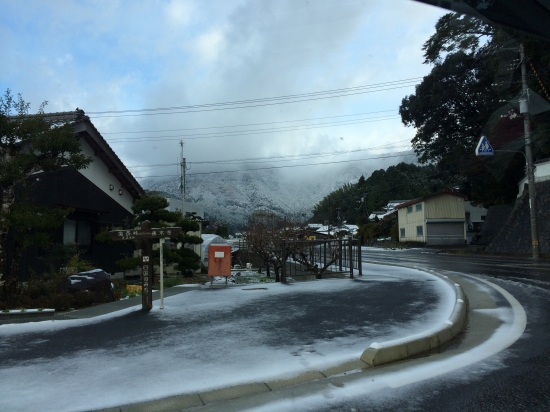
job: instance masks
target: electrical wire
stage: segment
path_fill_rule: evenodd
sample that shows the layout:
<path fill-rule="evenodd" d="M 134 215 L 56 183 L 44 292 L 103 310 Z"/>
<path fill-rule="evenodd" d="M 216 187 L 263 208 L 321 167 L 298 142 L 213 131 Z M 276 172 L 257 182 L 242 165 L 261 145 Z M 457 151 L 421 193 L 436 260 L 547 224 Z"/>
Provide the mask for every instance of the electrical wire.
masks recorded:
<path fill-rule="evenodd" d="M 314 118 L 301 119 L 291 120 L 287 120 L 271 122 L 253 123 L 237 125 L 214 126 L 208 127 L 191 128 L 171 129 L 158 130 L 140 131 L 129 131 L 107 132 L 102 132 L 102 135 L 111 134 L 126 134 L 149 133 L 169 132 L 178 131 L 189 131 L 211 129 L 227 128 L 236 127 L 244 127 L 265 125 L 296 122 L 327 119 L 345 117 L 360 116 L 368 114 L 373 114 L 391 112 L 396 112 L 396 109 L 389 109 L 391 110 L 386 110 L 370 112 L 365 112 L 353 114 L 340 115 L 334 116 L 326 116 Z"/>
<path fill-rule="evenodd" d="M 373 118 L 357 121 L 352 121 L 330 122 L 317 125 L 306 125 L 299 127 L 292 127 L 288 126 L 280 128 L 262 129 L 240 131 L 228 132 L 222 132 L 200 135 L 182 135 L 160 136 L 157 137 L 153 136 L 130 138 L 128 137 L 108 139 L 110 144 L 129 142 L 137 143 L 141 142 L 160 141 L 189 140 L 194 140 L 209 139 L 219 137 L 235 137 L 248 136 L 258 134 L 307 130 L 322 128 L 343 126 L 397 119 L 399 115 L 394 116 L 388 116 L 377 118 Z M 188 137 L 190 136 L 197 136 L 195 137 Z"/>
<path fill-rule="evenodd" d="M 181 110 L 221 106 L 241 105 L 245 104 L 267 102 L 280 100 L 297 99 L 314 96 L 336 94 L 352 92 L 367 89 L 364 93 L 368 93 L 370 89 L 391 86 L 407 83 L 414 83 L 422 79 L 421 77 L 402 79 L 393 81 L 353 87 L 305 93 L 253 99 L 215 103 L 211 103 L 196 105 L 190 105 L 152 108 L 148 109 L 134 109 L 92 112 L 88 112 L 88 115 L 101 115 L 96 117 L 120 117 L 118 116 L 100 116 L 107 114 L 113 114 L 118 115 L 128 113 L 140 113 L 144 114 L 151 112 Z M 350 93 L 353 94 L 361 94 L 359 93 Z"/>
<path fill-rule="evenodd" d="M 356 159 L 340 161 L 318 163 L 297 165 L 276 166 L 270 167 L 252 168 L 246 169 L 230 170 L 220 171 L 206 172 L 190 173 L 186 175 L 188 176 L 204 175 L 225 173 L 244 172 L 260 170 L 269 170 L 274 169 L 289 168 L 302 167 L 335 164 L 354 162 L 361 161 L 373 160 L 389 158 L 400 157 L 417 156 L 413 153 L 411 154 L 388 155 L 361 159 Z M 169 174 L 171 175 L 149 176 L 135 176 L 136 179 L 165 177 L 171 177 L 180 176 L 177 174 Z"/>
<path fill-rule="evenodd" d="M 348 93 L 337 95 L 286 101 L 280 101 L 269 103 L 254 104 L 234 107 L 219 107 L 210 109 L 190 110 L 178 111 L 145 113 L 129 114 L 89 116 L 93 118 L 108 118 L 129 117 L 146 116 L 163 115 L 180 114 L 204 112 L 239 109 L 261 107 L 283 104 L 297 103 L 327 99 L 327 98 L 342 97 L 371 93 L 398 89 L 415 86 L 417 82 L 410 82 L 412 83 L 392 87 L 382 88 L 375 90 L 369 90 L 353 93 Z M 89 112 L 90 115 L 93 112 Z"/>
<path fill-rule="evenodd" d="M 313 153 L 309 153 L 286 155 L 282 155 L 266 157 L 253 157 L 232 159 L 205 161 L 189 162 L 187 163 L 192 165 L 211 164 L 228 164 L 237 163 L 241 164 L 256 161 L 270 162 L 277 161 L 291 161 L 300 160 L 318 157 L 334 156 L 365 151 L 373 151 L 388 147 L 399 148 L 404 148 L 409 146 L 398 145 L 408 141 L 411 139 L 405 139 L 398 141 L 373 147 L 360 149 L 355 149 L 344 151 Z M 145 168 L 151 169 L 159 167 L 167 167 L 181 164 L 179 163 L 164 163 L 162 164 L 128 166 L 128 169 Z"/>

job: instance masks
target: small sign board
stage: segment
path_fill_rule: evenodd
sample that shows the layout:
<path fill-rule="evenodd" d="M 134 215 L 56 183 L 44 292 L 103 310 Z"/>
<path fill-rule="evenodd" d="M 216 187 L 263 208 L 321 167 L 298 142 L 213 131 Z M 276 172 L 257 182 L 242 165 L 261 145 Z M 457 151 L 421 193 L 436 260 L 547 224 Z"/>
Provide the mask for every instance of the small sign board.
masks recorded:
<path fill-rule="evenodd" d="M 181 228 L 177 227 L 169 227 L 165 228 L 155 228 L 123 230 L 110 231 L 109 233 L 112 240 L 136 240 L 158 238 L 174 238 L 181 232 Z"/>
<path fill-rule="evenodd" d="M 494 155 L 494 151 L 491 145 L 488 140 L 485 136 L 482 136 L 479 141 L 475 151 L 476 156 L 490 156 Z"/>
<path fill-rule="evenodd" d="M 150 240 L 157 238 L 175 238 L 181 231 L 181 227 L 151 228 L 150 221 L 143 221 L 139 229 L 109 231 L 109 234 L 112 240 L 116 241 L 129 240 L 142 240 L 142 246 L 142 310 L 149 311 L 152 307 L 153 262 L 150 257 L 151 253 L 151 245 Z"/>

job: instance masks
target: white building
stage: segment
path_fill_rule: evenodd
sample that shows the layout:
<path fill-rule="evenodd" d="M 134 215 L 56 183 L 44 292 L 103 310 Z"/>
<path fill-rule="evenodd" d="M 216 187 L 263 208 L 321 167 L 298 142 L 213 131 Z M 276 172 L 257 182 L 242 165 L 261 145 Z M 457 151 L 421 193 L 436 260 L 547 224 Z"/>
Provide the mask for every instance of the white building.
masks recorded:
<path fill-rule="evenodd" d="M 448 191 L 442 191 L 406 202 L 397 206 L 398 214 L 399 242 L 420 242 L 430 245 L 466 244 L 465 201 L 466 196 L 459 193 Z"/>
<path fill-rule="evenodd" d="M 535 164 L 535 172 L 534 170 L 535 183 L 537 183 L 545 181 L 550 180 L 550 160 L 547 160 L 539 162 Z M 526 175 L 519 184 L 518 199 L 523 193 L 525 186 L 529 181 Z"/>

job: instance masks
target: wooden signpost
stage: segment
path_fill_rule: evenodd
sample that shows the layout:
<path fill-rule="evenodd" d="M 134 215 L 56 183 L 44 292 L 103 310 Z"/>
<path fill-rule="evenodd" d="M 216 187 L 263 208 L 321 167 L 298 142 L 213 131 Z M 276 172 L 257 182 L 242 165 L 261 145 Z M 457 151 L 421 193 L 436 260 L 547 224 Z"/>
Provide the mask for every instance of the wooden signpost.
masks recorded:
<path fill-rule="evenodd" d="M 175 238 L 181 232 L 181 228 L 177 227 L 155 228 L 151 228 L 150 221 L 143 221 L 141 225 L 140 229 L 122 230 L 109 231 L 111 239 L 115 241 L 128 240 L 142 240 L 142 311 L 148 311 L 152 309 L 152 296 L 153 272 L 153 268 L 151 252 L 151 239 Z M 159 274 L 162 278 L 163 273 Z M 162 248 L 162 241 L 160 245 Z"/>

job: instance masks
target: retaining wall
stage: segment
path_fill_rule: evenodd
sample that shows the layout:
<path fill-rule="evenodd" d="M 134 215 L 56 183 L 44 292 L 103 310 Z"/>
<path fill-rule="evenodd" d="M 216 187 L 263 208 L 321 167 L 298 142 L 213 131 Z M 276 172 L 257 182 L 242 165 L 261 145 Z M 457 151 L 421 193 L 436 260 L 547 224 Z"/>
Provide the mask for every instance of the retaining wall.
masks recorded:
<path fill-rule="evenodd" d="M 516 202 L 508 219 L 486 249 L 488 252 L 507 253 L 531 253 L 532 249 L 531 242 L 530 215 L 528 190 L 525 190 L 522 195 Z M 550 181 L 536 183 L 537 218 L 538 220 L 539 238 L 539 245 L 541 254 L 550 254 Z"/>

